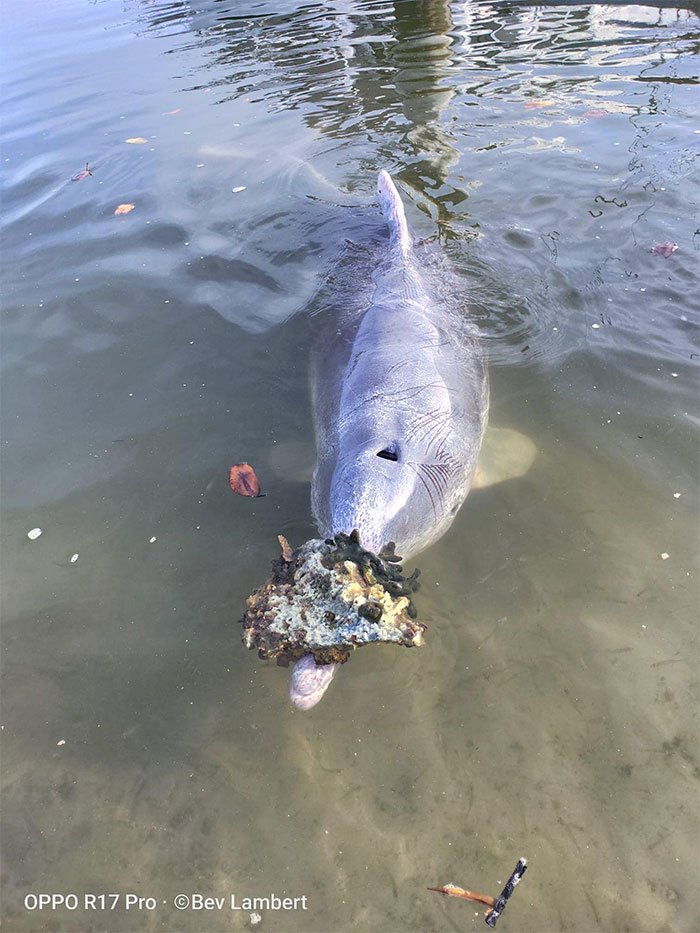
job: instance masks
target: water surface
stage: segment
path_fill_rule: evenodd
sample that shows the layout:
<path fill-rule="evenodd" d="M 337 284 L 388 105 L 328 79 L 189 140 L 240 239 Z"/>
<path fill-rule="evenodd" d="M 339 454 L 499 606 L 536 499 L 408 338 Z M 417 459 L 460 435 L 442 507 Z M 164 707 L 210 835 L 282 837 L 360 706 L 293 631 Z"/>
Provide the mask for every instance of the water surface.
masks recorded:
<path fill-rule="evenodd" d="M 275 931 L 439 931 L 483 928 L 478 910 L 425 890 L 449 881 L 495 895 L 521 854 L 531 865 L 502 922 L 504 931 L 690 931 L 698 929 L 698 446 L 697 15 L 678 8 L 425 2 L 89 2 L 7 5 L 4 54 L 2 398 L 3 872 L 5 927 L 16 931 L 249 929 L 250 912 L 176 910 L 175 895 L 308 896 L 308 911 L 264 912 L 260 929 Z M 237 623 L 247 594 L 266 577 L 280 531 L 297 544 L 315 533 L 309 509 L 309 465 L 315 458 L 306 370 L 318 316 L 334 312 L 327 282 L 346 246 L 377 233 L 374 180 L 380 167 L 394 173 L 414 232 L 445 254 L 460 283 L 455 297 L 479 322 L 491 361 L 491 423 L 529 435 L 539 454 L 526 476 L 471 494 L 449 534 L 417 559 L 425 582 L 417 603 L 429 633 L 420 652 L 377 647 L 356 653 L 316 709 L 303 715 L 288 707 L 288 675 L 242 648 Z M 157 899 L 153 910 L 26 910 L 25 896 L 32 893 L 134 893 Z M 255 464 L 268 496 L 239 500 L 227 489 L 227 468 L 241 459 Z M 669 258 L 650 251 L 665 241 L 678 244 Z M 88 160 L 94 175 L 71 182 Z"/>

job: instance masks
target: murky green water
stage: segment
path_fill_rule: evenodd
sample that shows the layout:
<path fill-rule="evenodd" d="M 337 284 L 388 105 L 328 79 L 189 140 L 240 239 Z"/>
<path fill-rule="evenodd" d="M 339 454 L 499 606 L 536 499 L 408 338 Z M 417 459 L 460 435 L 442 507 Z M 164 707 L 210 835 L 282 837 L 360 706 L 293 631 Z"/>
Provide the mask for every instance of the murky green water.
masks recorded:
<path fill-rule="evenodd" d="M 5 6 L 4 54 L 2 397 L 3 907 L 5 929 L 21 931 L 442 931 L 484 928 L 475 906 L 425 891 L 448 881 L 496 895 L 521 854 L 531 866 L 500 924 L 504 931 L 698 930 L 698 430 L 697 125 L 698 19 L 691 11 L 638 6 L 536 7 L 522 3 L 366 2 L 37 2 Z M 315 297 L 348 238 L 357 243 L 376 220 L 373 180 L 383 166 L 398 178 L 416 235 L 436 238 L 455 267 L 491 354 L 492 425 L 517 429 L 535 441 L 539 456 L 525 477 L 472 493 L 449 534 L 417 560 L 425 575 L 418 608 L 430 626 L 424 650 L 366 649 L 345 665 L 321 705 L 305 715 L 289 708 L 287 674 L 243 649 L 236 622 L 248 593 L 265 578 L 280 530 L 297 543 L 312 535 L 307 464 L 315 451 L 305 374 L 319 300 Z M 268 494 L 263 500 L 240 500 L 227 490 L 227 468 L 239 459 L 254 463 Z M 228 900 L 272 895 L 306 897 L 307 910 L 263 911 L 260 926 Z M 32 895 L 73 892 L 79 909 L 33 909 Z M 221 910 L 175 909 L 176 894 L 227 898 Z M 88 893 L 121 895 L 114 910 L 83 909 Z M 127 893 L 156 899 L 154 908 L 124 907 Z M 650 251 L 668 240 L 679 246 L 668 258 Z M 88 160 L 94 175 L 72 181 Z"/>

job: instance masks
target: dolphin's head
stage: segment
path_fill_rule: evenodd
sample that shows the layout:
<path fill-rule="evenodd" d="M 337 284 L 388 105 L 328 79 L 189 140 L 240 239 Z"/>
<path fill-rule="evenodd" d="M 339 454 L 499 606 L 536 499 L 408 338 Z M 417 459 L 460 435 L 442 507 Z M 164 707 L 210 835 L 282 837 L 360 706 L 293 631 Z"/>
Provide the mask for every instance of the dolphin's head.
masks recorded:
<path fill-rule="evenodd" d="M 451 505 L 446 496 L 449 486 L 449 463 L 427 462 L 425 454 L 404 441 L 375 439 L 369 443 L 356 447 L 337 463 L 331 482 L 330 499 L 332 532 L 350 532 L 357 528 L 362 546 L 376 553 L 391 541 L 395 542 L 398 553 L 406 557 L 420 550 L 452 520 Z"/>

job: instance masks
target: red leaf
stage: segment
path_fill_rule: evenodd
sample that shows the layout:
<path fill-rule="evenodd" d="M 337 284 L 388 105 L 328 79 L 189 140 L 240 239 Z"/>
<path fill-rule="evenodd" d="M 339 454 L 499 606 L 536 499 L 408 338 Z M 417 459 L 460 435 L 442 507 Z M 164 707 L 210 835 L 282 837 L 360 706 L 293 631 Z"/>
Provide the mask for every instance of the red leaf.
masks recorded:
<path fill-rule="evenodd" d="M 262 495 L 259 481 L 252 467 L 247 463 L 234 464 L 230 469 L 229 478 L 230 489 L 239 495 L 250 497 L 259 497 Z"/>

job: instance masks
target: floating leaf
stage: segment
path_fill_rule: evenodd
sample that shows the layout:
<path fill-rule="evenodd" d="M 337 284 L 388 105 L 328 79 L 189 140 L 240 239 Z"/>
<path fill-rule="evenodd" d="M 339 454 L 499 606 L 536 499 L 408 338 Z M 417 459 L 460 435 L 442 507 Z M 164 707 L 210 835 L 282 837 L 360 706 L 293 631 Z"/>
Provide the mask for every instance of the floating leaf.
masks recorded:
<path fill-rule="evenodd" d="M 130 213 L 135 207 L 135 204 L 124 203 L 126 204 L 121 204 L 115 209 L 114 214 L 117 215 L 121 215 Z"/>
<path fill-rule="evenodd" d="M 659 255 L 668 258 L 678 249 L 677 243 L 671 241 L 667 241 L 660 244 L 656 244 L 652 246 L 651 251 L 652 255 Z"/>
<path fill-rule="evenodd" d="M 126 139 L 125 142 L 129 144 L 145 144 L 149 141 L 145 138 L 141 137 L 132 137 Z"/>
<path fill-rule="evenodd" d="M 259 481 L 253 469 L 249 464 L 244 462 L 231 466 L 229 474 L 229 483 L 231 490 L 241 496 L 254 497 L 259 497 L 262 495 Z"/>
<path fill-rule="evenodd" d="M 550 100 L 537 100 L 533 101 L 529 101 L 524 104 L 525 109 L 534 109 L 545 108 L 550 107 L 554 105 L 554 101 Z"/>
<path fill-rule="evenodd" d="M 92 176 L 93 174 L 89 167 L 89 163 L 86 162 L 84 170 L 72 176 L 72 181 L 79 181 L 83 179 L 88 176 Z"/>

